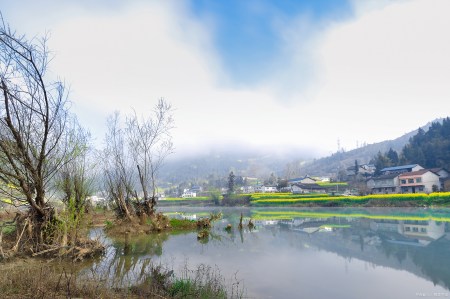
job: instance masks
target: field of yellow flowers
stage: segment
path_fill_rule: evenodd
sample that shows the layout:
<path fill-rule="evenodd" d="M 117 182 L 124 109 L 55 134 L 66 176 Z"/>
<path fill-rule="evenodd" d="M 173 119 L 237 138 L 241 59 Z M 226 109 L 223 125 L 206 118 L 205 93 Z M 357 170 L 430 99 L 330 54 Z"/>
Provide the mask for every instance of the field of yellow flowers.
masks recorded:
<path fill-rule="evenodd" d="M 298 204 L 315 203 L 319 205 L 322 203 L 335 203 L 344 205 L 358 204 L 362 204 L 371 201 L 397 202 L 400 201 L 409 201 L 420 202 L 426 204 L 441 203 L 443 204 L 450 203 L 450 192 L 440 192 L 438 193 L 434 193 L 426 194 L 422 193 L 408 194 L 386 194 L 378 195 L 356 196 L 330 196 L 326 194 L 295 195 L 289 194 L 258 194 L 252 195 L 251 200 L 252 205 L 287 205 Z"/>

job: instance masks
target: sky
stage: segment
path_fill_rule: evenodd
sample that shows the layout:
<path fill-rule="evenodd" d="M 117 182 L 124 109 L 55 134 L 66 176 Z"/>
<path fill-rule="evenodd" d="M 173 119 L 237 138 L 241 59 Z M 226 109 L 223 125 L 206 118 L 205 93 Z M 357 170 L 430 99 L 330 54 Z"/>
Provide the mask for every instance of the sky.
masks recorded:
<path fill-rule="evenodd" d="M 353 0 L 308 1 L 296 0 L 271 1 L 267 0 L 113 1 L 0 0 L 0 10 L 11 27 L 30 38 L 48 33 L 50 38 L 48 44 L 54 56 L 50 66 L 52 74 L 62 77 L 70 88 L 71 110 L 77 114 L 81 123 L 90 130 L 98 145 L 103 143 L 107 116 L 117 110 L 125 114 L 134 110 L 140 115 L 149 115 L 158 98 L 165 98 L 175 109 L 174 143 L 178 155 L 205 151 L 215 147 L 283 149 L 307 149 L 316 157 L 338 151 L 338 141 L 343 149 L 350 150 L 363 143 L 372 143 L 398 137 L 434 119 L 450 115 L 450 17 L 450 1 L 444 0 Z"/>

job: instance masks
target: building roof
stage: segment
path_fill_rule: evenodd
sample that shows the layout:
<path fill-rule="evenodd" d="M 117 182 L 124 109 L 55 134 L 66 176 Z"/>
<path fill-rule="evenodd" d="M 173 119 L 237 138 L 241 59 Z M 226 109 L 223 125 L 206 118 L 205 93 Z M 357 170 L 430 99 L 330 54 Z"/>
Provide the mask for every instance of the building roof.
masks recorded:
<path fill-rule="evenodd" d="M 300 181 L 306 179 L 310 179 L 316 181 L 317 181 L 316 179 L 311 177 L 312 176 L 306 175 L 305 176 L 297 178 L 287 180 L 289 181 L 287 182 L 295 182 Z"/>
<path fill-rule="evenodd" d="M 299 181 L 305 178 L 303 177 L 299 177 L 301 178 L 297 178 L 289 179 L 288 182 L 292 182 Z"/>
<path fill-rule="evenodd" d="M 371 179 L 376 180 L 393 179 L 398 176 L 400 175 L 397 173 L 390 173 L 392 174 L 379 175 L 381 176 L 374 177 Z"/>
<path fill-rule="evenodd" d="M 444 171 L 448 173 L 450 172 L 445 168 L 441 167 L 436 167 L 438 168 L 430 168 L 429 170 L 433 172 L 438 173 L 440 171 Z"/>
<path fill-rule="evenodd" d="M 373 164 L 361 164 L 360 167 L 364 166 L 371 167 L 375 167 L 375 165 Z"/>
<path fill-rule="evenodd" d="M 429 169 L 423 169 L 421 170 L 410 172 L 403 173 L 399 175 L 401 177 L 419 175 L 421 175 L 427 172 L 430 172 L 438 176 L 438 175 Z"/>
<path fill-rule="evenodd" d="M 419 165 L 417 164 L 409 164 L 411 165 L 406 165 L 391 167 L 384 168 L 381 170 L 382 172 L 389 171 L 396 171 L 403 170 L 416 167 L 417 166 Z"/>

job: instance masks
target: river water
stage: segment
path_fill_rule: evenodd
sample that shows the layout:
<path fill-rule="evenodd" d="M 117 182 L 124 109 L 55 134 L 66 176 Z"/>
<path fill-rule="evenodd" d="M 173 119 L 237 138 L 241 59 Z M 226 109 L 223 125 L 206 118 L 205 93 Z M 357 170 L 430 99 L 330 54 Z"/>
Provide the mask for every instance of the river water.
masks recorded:
<path fill-rule="evenodd" d="M 330 209 L 232 208 L 173 208 L 160 209 L 171 217 L 196 219 L 208 216 L 210 212 L 222 212 L 223 218 L 215 223 L 208 240 L 197 241 L 197 232 L 174 234 L 164 233 L 133 238 L 127 247 L 123 239 L 115 240 L 105 238 L 99 230 L 91 232 L 103 238 L 108 247 L 106 255 L 90 268 L 92 272 L 100 272 L 114 283 L 129 284 L 136 282 L 149 264 L 163 264 L 178 273 L 186 264 L 191 268 L 204 264 L 218 269 L 227 283 L 245 290 L 245 297 L 253 298 L 423 298 L 450 297 L 450 209 Z M 237 229 L 241 212 L 246 224 L 251 217 L 256 226 L 251 230 L 247 227 L 242 230 Z M 233 227 L 228 233 L 224 228 L 230 223 Z"/>

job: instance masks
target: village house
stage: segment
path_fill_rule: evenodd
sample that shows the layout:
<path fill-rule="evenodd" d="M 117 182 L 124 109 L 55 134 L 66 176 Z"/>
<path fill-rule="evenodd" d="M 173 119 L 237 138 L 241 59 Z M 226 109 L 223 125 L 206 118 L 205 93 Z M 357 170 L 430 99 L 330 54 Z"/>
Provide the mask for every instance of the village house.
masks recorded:
<path fill-rule="evenodd" d="M 446 169 L 442 168 L 425 169 L 421 166 L 417 164 L 399 166 L 385 168 L 381 170 L 382 175 L 370 179 L 366 181 L 368 187 L 373 194 L 413 193 L 428 193 L 445 190 L 445 182 L 449 177 L 449 173 Z"/>
<path fill-rule="evenodd" d="M 374 174 L 376 170 L 376 168 L 374 164 L 363 164 L 359 166 L 359 171 L 361 174 L 369 176 Z"/>
<path fill-rule="evenodd" d="M 192 198 L 197 197 L 197 193 L 192 191 L 189 189 L 184 189 L 183 193 L 181 197 L 184 198 Z"/>
<path fill-rule="evenodd" d="M 294 194 L 314 193 L 326 193 L 327 191 L 326 187 L 321 186 L 317 184 L 306 184 L 296 183 L 291 186 L 291 192 Z"/>
<path fill-rule="evenodd" d="M 380 172 L 382 175 L 387 174 L 391 174 L 395 173 L 399 174 L 401 173 L 417 171 L 425 168 L 417 164 L 409 164 L 411 165 L 406 165 L 391 167 L 384 168 L 380 170 Z"/>
<path fill-rule="evenodd" d="M 308 175 L 306 175 L 306 176 L 298 178 L 296 178 L 288 180 L 288 184 L 290 184 L 290 185 L 299 183 L 302 184 L 315 184 L 317 180 Z"/>
<path fill-rule="evenodd" d="M 399 188 L 398 178 L 399 174 L 397 173 L 389 173 L 391 174 L 386 174 L 376 177 L 371 178 L 367 182 L 367 187 L 371 190 L 373 194 L 392 194 L 399 193 L 400 189 Z"/>
<path fill-rule="evenodd" d="M 263 185 L 262 187 L 261 185 L 261 192 L 264 193 L 273 193 L 277 192 L 277 188 L 276 186 L 272 186 L 266 185 L 268 186 Z"/>
<path fill-rule="evenodd" d="M 200 193 L 202 193 L 203 189 L 201 186 L 200 186 L 195 185 L 190 188 L 188 188 L 184 189 L 182 194 L 181 197 L 184 198 L 191 198 L 199 196 L 201 196 Z"/>
<path fill-rule="evenodd" d="M 426 169 L 416 171 L 399 174 L 399 181 L 402 194 L 403 193 L 429 193 L 441 190 L 441 184 L 439 175 L 430 170 Z"/>
<path fill-rule="evenodd" d="M 358 170 L 357 172 L 358 174 L 363 176 L 366 177 L 372 176 L 375 172 L 376 168 L 373 164 L 363 164 L 358 166 Z M 355 176 L 356 175 L 355 166 L 351 166 L 346 169 L 347 171 L 347 175 L 351 177 Z"/>
<path fill-rule="evenodd" d="M 440 190 L 443 191 L 447 191 L 449 190 L 445 188 L 445 183 L 448 179 L 449 181 L 449 171 L 444 168 L 433 168 L 429 170 L 439 175 L 440 185 Z"/>

